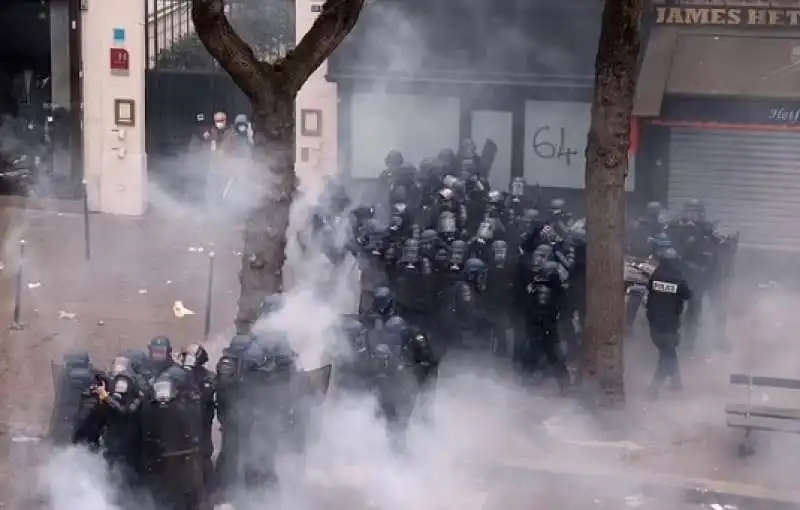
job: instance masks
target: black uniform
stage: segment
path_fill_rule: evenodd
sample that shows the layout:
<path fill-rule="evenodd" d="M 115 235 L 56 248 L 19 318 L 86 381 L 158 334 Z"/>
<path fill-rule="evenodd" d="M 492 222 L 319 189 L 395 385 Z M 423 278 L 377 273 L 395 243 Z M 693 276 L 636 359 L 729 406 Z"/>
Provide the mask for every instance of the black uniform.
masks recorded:
<path fill-rule="evenodd" d="M 142 453 L 143 441 L 142 418 L 142 404 L 145 396 L 132 369 L 128 368 L 121 371 L 109 374 L 109 384 L 107 392 L 104 392 L 98 409 L 104 416 L 103 452 L 111 467 L 117 470 L 127 487 L 133 488 L 138 485 L 144 472 Z"/>
<path fill-rule="evenodd" d="M 239 481 L 240 477 L 238 454 L 242 446 L 245 420 L 242 414 L 244 404 L 246 387 L 244 377 L 245 354 L 254 341 L 252 337 L 244 335 L 237 335 L 232 340 L 229 347 L 225 348 L 216 368 L 216 382 L 217 413 L 221 428 L 222 438 L 220 451 L 215 468 L 215 476 L 216 490 L 220 496 L 224 497 L 226 491 L 232 490 Z"/>
<path fill-rule="evenodd" d="M 650 328 L 651 339 L 659 351 L 659 361 L 652 385 L 649 390 L 650 394 L 656 397 L 659 388 L 667 378 L 671 379 L 672 387 L 678 390 L 681 386 L 680 373 L 678 364 L 677 349 L 680 342 L 680 336 L 681 316 L 684 310 L 684 303 L 691 298 L 691 292 L 677 264 L 677 252 L 673 249 L 667 249 L 648 283 L 647 317 Z"/>
<path fill-rule="evenodd" d="M 179 366 L 174 366 L 161 373 L 155 380 L 152 393 L 142 412 L 145 440 L 144 447 L 147 481 L 160 508 L 172 510 L 193 510 L 205 508 L 208 502 L 204 484 L 203 461 L 200 444 L 203 431 L 203 412 L 200 391 L 191 383 L 188 372 Z"/>
<path fill-rule="evenodd" d="M 215 480 L 213 474 L 213 464 L 212 459 L 214 448 L 212 438 L 212 432 L 213 422 L 216 412 L 215 387 L 215 374 L 204 366 L 208 361 L 208 355 L 204 347 L 198 344 L 192 344 L 183 350 L 180 357 L 182 366 L 188 372 L 190 381 L 194 386 L 193 391 L 199 391 L 202 409 L 202 434 L 200 444 L 201 453 L 203 458 L 203 467 L 205 486 L 211 494 L 215 489 Z"/>
<path fill-rule="evenodd" d="M 532 278 L 526 288 L 526 329 L 529 353 L 526 357 L 529 368 L 533 368 L 540 355 L 544 356 L 549 368 L 556 379 L 562 391 L 567 389 L 569 385 L 569 374 L 561 351 L 558 325 L 560 306 L 563 302 L 564 282 L 560 275 L 557 263 L 547 260 L 548 250 L 543 246 L 535 250 Z"/>

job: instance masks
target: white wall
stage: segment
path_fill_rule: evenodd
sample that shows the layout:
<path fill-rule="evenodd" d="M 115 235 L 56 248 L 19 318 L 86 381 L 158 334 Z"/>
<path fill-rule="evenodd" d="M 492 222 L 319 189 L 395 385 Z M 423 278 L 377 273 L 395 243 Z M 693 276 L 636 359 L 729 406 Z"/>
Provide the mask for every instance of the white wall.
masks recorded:
<path fill-rule="evenodd" d="M 338 86 L 324 79 L 327 73 L 327 62 L 325 62 L 309 79 L 298 94 L 296 101 L 296 167 L 301 187 L 306 183 L 319 182 L 318 177 L 338 173 Z M 298 42 L 311 27 L 318 14 L 312 11 L 313 6 L 322 4 L 322 0 L 296 0 L 296 36 Z M 301 130 L 301 113 L 303 109 L 322 111 L 322 125 L 321 136 L 304 136 Z M 308 160 L 304 161 L 302 157 L 304 152 L 308 154 Z"/>
<path fill-rule="evenodd" d="M 477 110 L 472 112 L 471 125 L 472 138 L 481 152 L 487 139 L 494 141 L 497 146 L 497 152 L 489 174 L 489 182 L 494 189 L 507 190 L 511 180 L 513 133 L 513 113 L 508 111 Z"/>
<path fill-rule="evenodd" d="M 140 215 L 145 211 L 147 178 L 145 146 L 145 4 L 141 0 L 128 1 L 89 1 L 88 11 L 82 14 L 83 86 L 84 174 L 87 185 L 90 210 L 125 215 Z M 129 72 L 123 75 L 113 74 L 109 68 L 109 50 L 114 47 L 113 28 L 124 28 L 127 40 L 117 46 L 126 48 L 130 55 Z M 117 98 L 134 100 L 136 125 L 132 127 L 119 127 L 114 124 L 114 102 Z M 124 139 L 119 138 L 121 132 Z"/>
<path fill-rule="evenodd" d="M 385 167 L 384 160 L 388 151 L 394 149 L 402 153 L 405 160 L 416 165 L 424 158 L 435 157 L 441 149 L 458 147 L 459 135 L 460 104 L 458 98 L 378 93 L 354 93 L 351 99 L 352 144 L 351 149 L 351 175 L 355 178 L 376 178 Z"/>
<path fill-rule="evenodd" d="M 544 187 L 585 188 L 585 153 L 590 125 L 591 107 L 590 103 L 547 101 L 526 101 L 525 132 L 524 175 L 529 184 L 538 183 Z M 626 190 L 631 191 L 635 188 L 635 169 L 631 163 L 626 182 Z"/>

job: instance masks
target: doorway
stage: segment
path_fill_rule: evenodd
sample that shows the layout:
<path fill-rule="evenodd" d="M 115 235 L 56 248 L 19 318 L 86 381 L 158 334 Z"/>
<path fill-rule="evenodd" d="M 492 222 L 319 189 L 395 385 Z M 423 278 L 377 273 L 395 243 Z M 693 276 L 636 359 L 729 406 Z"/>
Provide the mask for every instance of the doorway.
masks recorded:
<path fill-rule="evenodd" d="M 40 197 L 71 197 L 82 175 L 80 129 L 80 41 L 79 36 L 80 0 L 7 0 L 0 12 L 0 29 L 4 30 L 4 43 L 0 49 L 0 129 L 4 143 L 0 147 L 0 193 L 29 195 Z"/>

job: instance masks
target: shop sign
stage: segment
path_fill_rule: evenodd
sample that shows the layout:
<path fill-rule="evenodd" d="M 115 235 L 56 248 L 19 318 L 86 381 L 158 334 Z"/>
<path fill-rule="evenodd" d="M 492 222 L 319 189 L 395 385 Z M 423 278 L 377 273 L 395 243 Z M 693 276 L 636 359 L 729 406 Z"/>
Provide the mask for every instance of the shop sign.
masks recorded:
<path fill-rule="evenodd" d="M 800 27 L 800 0 L 653 0 L 654 7 L 655 23 L 660 25 L 699 26 L 744 26 L 785 28 Z"/>
<path fill-rule="evenodd" d="M 777 102 L 773 100 L 758 99 L 745 101 L 741 100 L 710 98 L 666 98 L 660 120 L 665 121 L 694 122 L 703 122 L 744 125 L 800 126 L 800 101 Z"/>

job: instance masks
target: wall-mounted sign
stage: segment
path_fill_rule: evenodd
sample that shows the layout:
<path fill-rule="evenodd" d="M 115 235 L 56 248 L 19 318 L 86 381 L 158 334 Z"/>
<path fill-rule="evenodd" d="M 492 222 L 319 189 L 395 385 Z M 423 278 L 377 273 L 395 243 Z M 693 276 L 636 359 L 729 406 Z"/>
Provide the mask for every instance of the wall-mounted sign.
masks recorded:
<path fill-rule="evenodd" d="M 113 31 L 113 39 L 114 43 L 124 43 L 125 41 L 125 29 L 121 28 L 114 28 Z"/>
<path fill-rule="evenodd" d="M 665 25 L 736 26 L 770 27 L 783 28 L 800 27 L 800 0 L 653 0 L 655 11 L 655 23 Z"/>
<path fill-rule="evenodd" d="M 130 61 L 129 52 L 123 48 L 111 48 L 109 52 L 109 66 L 111 71 L 129 71 Z"/>

